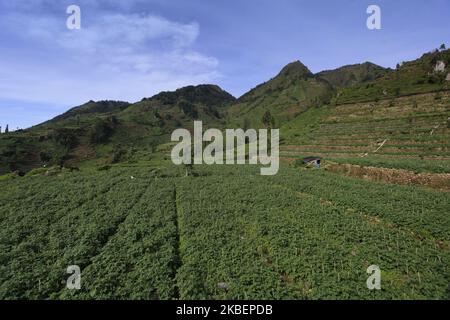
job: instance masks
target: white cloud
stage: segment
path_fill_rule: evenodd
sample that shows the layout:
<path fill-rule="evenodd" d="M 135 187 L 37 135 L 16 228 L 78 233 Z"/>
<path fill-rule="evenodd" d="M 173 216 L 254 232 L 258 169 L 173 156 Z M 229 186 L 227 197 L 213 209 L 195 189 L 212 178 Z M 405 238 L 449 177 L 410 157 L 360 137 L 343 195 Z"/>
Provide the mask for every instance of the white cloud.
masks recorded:
<path fill-rule="evenodd" d="M 196 22 L 181 23 L 150 14 L 96 12 L 95 19 L 87 19 L 82 7 L 82 30 L 69 30 L 64 27 L 67 16 L 63 10 L 60 16 L 48 14 L 33 14 L 33 10 L 10 10 L 0 13 L 0 34 L 6 31 L 13 41 L 21 42 L 30 53 L 39 52 L 41 58 L 45 52 L 49 57 L 42 59 L 32 54 L 27 55 L 21 54 L 17 59 L 10 54 L 16 50 L 13 45 L 7 52 L 0 52 L 0 99 L 10 99 L 64 104 L 70 106 L 92 99 L 111 99 L 135 101 L 163 90 L 171 90 L 182 86 L 215 81 L 221 75 L 217 72 L 218 60 L 193 49 L 195 43 L 199 35 L 199 26 Z"/>
<path fill-rule="evenodd" d="M 76 70 L 68 71 L 63 77 L 58 71 L 50 72 L 45 68 L 27 66 L 2 68 L 0 74 L 8 73 L 8 81 L 0 81 L 0 96 L 4 99 L 43 102 L 68 106 L 78 105 L 91 99 L 96 100 L 102 100 L 106 99 L 117 100 L 137 101 L 143 98 L 164 90 L 171 90 L 191 84 L 208 83 L 212 79 L 217 78 L 218 74 L 214 71 L 197 74 L 183 74 L 166 71 L 155 71 L 144 73 L 117 72 L 113 71 L 109 72 L 102 70 L 93 72 L 87 75 L 77 73 Z"/>

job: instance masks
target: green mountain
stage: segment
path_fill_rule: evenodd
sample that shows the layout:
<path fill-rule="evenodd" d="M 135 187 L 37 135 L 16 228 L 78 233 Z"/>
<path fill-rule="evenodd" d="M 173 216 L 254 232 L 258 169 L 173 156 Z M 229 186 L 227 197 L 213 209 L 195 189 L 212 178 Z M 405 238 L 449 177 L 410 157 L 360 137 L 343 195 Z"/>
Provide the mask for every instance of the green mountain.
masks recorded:
<path fill-rule="evenodd" d="M 0 173 L 17 170 L 24 172 L 36 167 L 56 165 L 77 166 L 81 163 L 102 165 L 126 161 L 137 161 L 143 159 L 149 159 L 155 154 L 157 146 L 170 141 L 170 135 L 175 128 L 181 127 L 188 128 L 193 125 L 193 120 L 202 120 L 206 126 L 223 126 L 228 107 L 236 100 L 233 96 L 214 85 L 201 85 L 182 88 L 172 92 L 162 92 L 150 98 L 145 98 L 135 104 L 113 101 L 90 101 L 44 123 L 28 129 L 0 136 Z"/>
<path fill-rule="evenodd" d="M 312 107 L 317 107 L 330 102 L 331 98 L 335 96 L 337 90 L 354 86 L 376 80 L 386 74 L 389 70 L 381 67 L 369 62 L 346 66 L 333 70 L 329 70 L 314 74 L 305 66 L 301 62 L 297 61 L 286 65 L 278 75 L 269 81 L 258 86 L 238 99 L 237 103 L 230 108 L 230 116 L 237 124 L 245 122 L 257 127 L 261 125 L 261 119 L 265 112 L 269 111 L 274 118 L 277 124 L 281 125 L 291 120 Z"/>
<path fill-rule="evenodd" d="M 244 121 L 255 127 L 260 127 L 262 117 L 266 111 L 270 111 L 276 122 L 278 124 L 294 118 L 306 110 L 310 107 L 319 105 L 327 102 L 333 96 L 333 88 L 327 81 L 315 77 L 308 68 L 298 61 L 286 65 L 277 76 L 251 90 L 238 99 L 238 101 L 230 107 L 230 120 L 234 123 L 242 125 Z"/>
<path fill-rule="evenodd" d="M 339 88 L 331 104 L 309 109 L 291 121 L 281 126 L 281 136 L 284 144 L 281 148 L 281 155 L 284 162 L 295 161 L 307 156 L 321 156 L 329 162 L 335 162 L 328 169 L 338 173 L 368 179 L 406 184 L 416 183 L 435 188 L 449 189 L 449 177 L 432 176 L 422 177 L 415 173 L 450 173 L 450 85 L 449 50 L 429 53 L 414 61 L 403 63 L 394 70 L 386 70 L 384 74 L 374 79 Z M 400 173 L 384 169 L 403 169 L 409 171 Z"/>
<path fill-rule="evenodd" d="M 334 70 L 328 70 L 317 73 L 316 77 L 323 79 L 330 83 L 334 88 L 341 88 L 348 87 L 359 84 L 368 82 L 379 78 L 388 72 L 389 70 L 369 62 L 364 63 L 345 66 Z"/>
<path fill-rule="evenodd" d="M 413 61 L 398 63 L 396 70 L 388 70 L 380 77 L 368 82 L 360 83 L 351 87 L 343 88 L 338 94 L 337 104 L 347 103 L 369 101 L 391 98 L 408 95 L 438 91 L 449 88 L 448 82 L 446 78 L 450 70 L 448 66 L 450 65 L 450 50 L 435 51 L 425 54 L 420 58 Z M 439 71 L 438 65 L 445 67 Z"/>
<path fill-rule="evenodd" d="M 403 64 L 394 70 L 382 70 L 369 63 L 344 67 L 314 75 L 299 62 L 288 65 L 273 79 L 237 99 L 214 85 L 191 86 L 171 92 L 164 92 L 132 104 L 111 101 L 89 102 L 33 128 L 0 135 L 0 299 L 9 300 L 101 300 L 194 300 L 285 299 L 300 300 L 375 299 L 448 300 L 450 296 L 450 103 L 448 51 L 429 53 L 418 60 Z M 205 125 L 223 129 L 246 125 L 259 126 L 272 122 L 272 114 L 280 131 L 280 170 L 274 176 L 262 176 L 259 165 L 209 165 L 175 166 L 170 159 L 170 133 L 177 127 L 189 128 L 197 118 L 203 120 Z M 372 263 L 381 266 L 382 290 L 366 290 L 367 269 Z M 77 265 L 82 272 L 81 290 L 71 290 L 65 285 L 71 283 L 66 267 Z M 322 157 L 319 169 L 316 163 L 305 163 L 305 157 Z"/>
<path fill-rule="evenodd" d="M 191 123 L 193 119 L 201 120 L 207 124 L 216 125 L 222 123 L 223 125 L 228 108 L 236 99 L 231 95 L 216 85 L 201 85 L 197 86 L 190 86 L 179 89 L 173 92 L 162 92 L 150 98 L 145 98 L 139 102 L 134 104 L 122 112 L 119 116 L 122 120 L 154 126 L 165 129 L 170 129 Z"/>
<path fill-rule="evenodd" d="M 221 128 L 230 127 L 258 128 L 267 125 L 267 120 L 282 129 L 282 139 L 287 143 L 315 143 L 315 134 L 325 134 L 319 131 L 326 127 L 342 127 L 339 106 L 351 105 L 346 123 L 357 117 L 367 120 L 376 114 L 375 107 L 379 100 L 383 100 L 384 111 L 381 116 L 394 110 L 400 114 L 407 112 L 418 115 L 425 131 L 438 125 L 432 115 L 420 118 L 420 114 L 429 110 L 433 96 L 415 97 L 411 101 L 399 98 L 420 94 L 445 92 L 449 87 L 450 50 L 437 50 L 426 54 L 416 60 L 400 64 L 395 70 L 386 69 L 369 62 L 347 66 L 314 74 L 299 61 L 288 64 L 275 77 L 251 90 L 237 99 L 216 85 L 189 86 L 170 92 L 162 92 L 133 104 L 119 101 L 90 101 L 46 122 L 28 129 L 0 135 L 0 174 L 17 170 L 25 172 L 38 167 L 55 165 L 74 166 L 100 166 L 124 162 L 128 163 L 166 159 L 171 134 L 175 128 L 192 128 L 194 120 L 202 120 L 205 126 Z M 437 115 L 443 119 L 438 130 L 443 130 L 446 113 Z M 383 131 L 382 137 L 396 129 L 390 127 Z M 420 121 L 411 115 L 404 121 Z M 447 110 L 442 105 L 438 112 Z M 367 124 L 361 124 L 361 128 L 366 129 Z M 390 106 L 406 106 L 394 109 Z M 332 135 L 338 131 L 326 132 Z M 360 141 L 370 141 L 361 137 Z"/>
<path fill-rule="evenodd" d="M 64 113 L 42 124 L 43 125 L 51 126 L 53 125 L 57 126 L 62 124 L 62 122 L 70 123 L 74 121 L 79 122 L 83 119 L 88 119 L 93 117 L 91 116 L 97 116 L 114 114 L 123 110 L 130 106 L 130 103 L 121 101 L 100 101 L 96 102 L 92 100 L 82 105 L 75 107 Z"/>

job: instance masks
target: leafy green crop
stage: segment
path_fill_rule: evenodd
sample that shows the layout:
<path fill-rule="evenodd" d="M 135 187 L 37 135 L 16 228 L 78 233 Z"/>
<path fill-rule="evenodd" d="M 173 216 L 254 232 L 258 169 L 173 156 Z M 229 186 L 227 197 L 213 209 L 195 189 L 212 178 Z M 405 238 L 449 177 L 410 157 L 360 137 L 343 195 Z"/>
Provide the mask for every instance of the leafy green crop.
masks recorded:
<path fill-rule="evenodd" d="M 54 176 L 33 176 L 0 182 L 0 299 L 295 299 L 449 299 L 448 285 L 450 281 L 450 225 L 448 193 L 419 188 L 389 185 L 342 177 L 325 171 L 282 168 L 277 176 L 260 176 L 257 166 L 194 166 L 195 175 L 185 178 L 180 170 L 155 171 L 144 167 L 113 167 L 107 171 L 64 172 Z M 380 265 L 382 273 L 382 290 L 371 291 L 366 288 L 367 267 L 372 264 Z M 81 290 L 66 289 L 66 267 L 77 264 L 81 269 Z"/>

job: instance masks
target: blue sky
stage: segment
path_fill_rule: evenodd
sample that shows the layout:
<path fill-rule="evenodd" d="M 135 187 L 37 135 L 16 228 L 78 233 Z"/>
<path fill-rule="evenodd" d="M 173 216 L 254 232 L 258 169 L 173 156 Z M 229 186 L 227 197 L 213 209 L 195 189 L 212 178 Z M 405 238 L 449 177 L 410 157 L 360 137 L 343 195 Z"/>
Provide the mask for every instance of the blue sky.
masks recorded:
<path fill-rule="evenodd" d="M 292 61 L 300 60 L 314 72 L 360 62 L 370 61 L 386 67 L 393 67 L 399 62 L 414 59 L 444 43 L 450 45 L 450 1 L 444 0 L 413 1 L 409 0 L 339 0 L 125 0 L 0 0 L 0 126 L 9 125 L 10 129 L 25 128 L 41 122 L 89 100 L 113 99 L 134 102 L 163 90 L 172 90 L 190 84 L 213 83 L 238 96 L 276 75 L 283 66 Z M 367 30 L 367 7 L 372 4 L 381 6 L 382 30 Z M 66 9 L 71 3 L 81 7 L 81 30 L 68 30 Z"/>

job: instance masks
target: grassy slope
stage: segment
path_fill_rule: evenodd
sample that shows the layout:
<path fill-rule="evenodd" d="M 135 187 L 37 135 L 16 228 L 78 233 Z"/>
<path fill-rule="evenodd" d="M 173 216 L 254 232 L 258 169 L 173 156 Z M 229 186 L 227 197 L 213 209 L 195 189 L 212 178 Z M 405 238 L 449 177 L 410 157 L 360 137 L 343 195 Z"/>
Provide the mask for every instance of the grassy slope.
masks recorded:
<path fill-rule="evenodd" d="M 379 78 L 386 74 L 389 70 L 376 65 L 369 62 L 365 62 L 365 63 L 346 66 L 334 70 L 330 70 L 319 72 L 316 77 L 324 79 L 330 83 L 334 88 L 343 88 L 361 84 L 369 82 Z"/>
<path fill-rule="evenodd" d="M 69 166 L 95 166 L 107 164 L 112 162 L 149 160 L 154 155 L 156 147 L 168 141 L 173 130 L 180 127 L 191 128 L 194 119 L 203 121 L 205 126 L 224 127 L 226 111 L 230 103 L 234 102 L 235 98 L 215 85 L 187 86 L 174 92 L 164 92 L 131 105 L 123 102 L 105 101 L 96 102 L 90 101 L 38 126 L 22 131 L 0 136 L 0 175 L 13 170 L 27 171 L 33 168 L 63 163 Z"/>
<path fill-rule="evenodd" d="M 313 75 L 304 65 L 297 61 L 288 65 L 275 77 L 269 81 L 260 85 L 244 95 L 230 108 L 230 118 L 231 122 L 241 127 L 243 126 L 244 119 L 248 119 L 250 126 L 258 128 L 262 126 L 261 121 L 264 112 L 269 110 L 274 117 L 278 126 L 287 120 L 295 118 L 300 113 L 305 111 L 308 107 L 319 104 L 324 101 L 328 101 L 331 97 L 333 89 L 329 83 L 320 79 L 316 79 Z"/>
<path fill-rule="evenodd" d="M 432 72 L 437 61 L 445 61 L 448 67 L 450 50 L 425 55 L 417 60 L 405 63 L 396 71 L 387 71 L 385 75 L 364 84 L 358 84 L 339 90 L 339 98 L 333 100 L 333 105 L 311 109 L 281 127 L 281 131 L 285 146 L 282 153 L 285 157 L 294 158 L 310 155 L 321 155 L 327 159 L 342 163 L 348 163 L 410 170 L 420 172 L 449 173 L 448 161 L 450 157 L 450 129 L 449 125 L 450 109 L 450 94 L 444 89 L 449 86 L 448 81 L 443 80 L 449 69 L 442 73 Z M 375 152 L 384 140 L 386 141 L 382 148 Z M 344 73 L 341 79 L 345 79 Z"/>
<path fill-rule="evenodd" d="M 366 101 L 373 101 L 377 99 L 383 99 L 397 97 L 400 95 L 406 95 L 436 91 L 449 88 L 448 83 L 442 81 L 445 77 L 447 73 L 437 74 L 433 72 L 435 66 L 437 61 L 444 61 L 448 67 L 450 63 L 450 50 L 445 51 L 428 53 L 416 60 L 404 63 L 397 69 L 389 71 L 383 76 L 369 83 L 358 84 L 352 87 L 342 89 L 337 100 L 339 104 Z"/>
<path fill-rule="evenodd" d="M 309 110 L 298 118 L 282 127 L 282 132 L 285 139 L 285 145 L 282 149 L 282 155 L 288 157 L 297 157 L 316 154 L 341 163 L 347 163 L 406 169 L 423 172 L 436 172 L 440 173 L 449 172 L 448 159 L 450 155 L 450 131 L 448 118 L 450 114 L 450 93 L 442 93 L 438 96 L 433 93 L 399 98 L 375 103 L 360 103 L 350 104 L 334 107 L 324 107 Z M 386 143 L 377 151 L 384 139 Z"/>
<path fill-rule="evenodd" d="M 314 75 L 299 61 L 286 66 L 276 77 L 252 90 L 237 100 L 216 86 L 208 85 L 183 88 L 174 92 L 164 92 L 132 105 L 121 102 L 90 102 L 41 125 L 25 131 L 0 136 L 0 174 L 10 171 L 9 162 L 15 162 L 17 169 L 24 171 L 47 164 L 63 163 L 76 166 L 104 165 L 113 162 L 128 161 L 137 162 L 146 161 L 155 156 L 154 151 L 158 145 L 166 143 L 174 128 L 182 127 L 191 128 L 194 119 L 202 120 L 208 127 L 227 127 L 262 127 L 261 119 L 265 111 L 269 110 L 275 118 L 277 127 L 281 127 L 281 138 L 285 144 L 304 144 L 301 155 L 319 153 L 334 158 L 352 158 L 364 151 L 371 150 L 382 140 L 389 138 L 389 144 L 379 152 L 385 156 L 414 157 L 448 156 L 449 152 L 445 141 L 449 137 L 444 118 L 448 116 L 448 99 L 443 90 L 448 87 L 448 81 L 441 81 L 447 72 L 440 74 L 432 72 L 437 60 L 449 62 L 450 50 L 423 55 L 420 59 L 406 63 L 396 70 L 386 70 L 370 63 L 348 66 Z M 104 140 L 91 143 L 92 129 L 101 121 L 108 123 L 113 117 L 117 120 Z M 430 95 L 412 95 L 441 89 L 441 98 L 433 100 Z M 63 145 L 69 136 L 76 139 L 72 146 Z M 427 136 L 436 124 L 441 124 L 431 137 Z M 64 138 L 58 141 L 58 130 Z M 332 106 L 325 106 L 329 100 Z M 338 91 L 338 96 L 331 98 Z M 431 167 L 427 165 L 418 168 Z"/>

